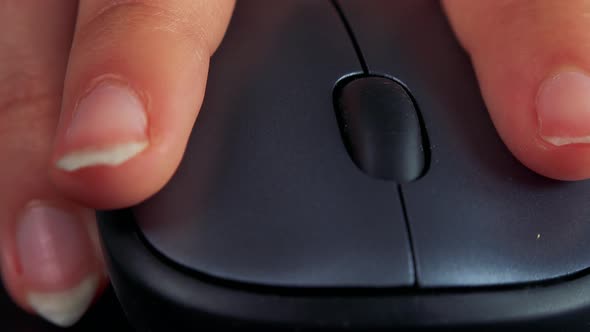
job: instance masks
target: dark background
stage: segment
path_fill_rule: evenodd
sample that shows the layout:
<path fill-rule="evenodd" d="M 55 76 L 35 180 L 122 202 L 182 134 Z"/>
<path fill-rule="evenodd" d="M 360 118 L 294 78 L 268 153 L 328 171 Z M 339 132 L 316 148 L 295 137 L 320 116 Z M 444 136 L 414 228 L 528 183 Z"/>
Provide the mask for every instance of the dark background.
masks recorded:
<path fill-rule="evenodd" d="M 133 331 L 127 322 L 119 304 L 111 288 L 107 289 L 98 302 L 90 308 L 86 315 L 74 326 L 67 329 L 56 327 L 40 318 L 27 313 L 22 310 L 15 305 L 0 284 L 0 331 L 7 332 L 45 332 L 72 331 L 79 332 L 129 331 Z"/>

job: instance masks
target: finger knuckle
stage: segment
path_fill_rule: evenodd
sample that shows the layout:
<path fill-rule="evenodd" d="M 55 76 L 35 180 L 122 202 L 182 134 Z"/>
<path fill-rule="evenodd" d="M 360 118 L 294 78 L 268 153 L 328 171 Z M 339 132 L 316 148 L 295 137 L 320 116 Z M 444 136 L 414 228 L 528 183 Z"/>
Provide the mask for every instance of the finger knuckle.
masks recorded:
<path fill-rule="evenodd" d="M 37 112 L 44 112 L 46 108 L 41 106 L 45 104 L 54 102 L 60 99 L 59 93 L 57 88 L 47 82 L 51 82 L 42 75 L 29 71 L 24 71 L 8 72 L 0 75 L 0 115 L 4 118 L 11 116 L 9 114 L 17 112 L 22 113 L 24 109 L 31 109 Z"/>

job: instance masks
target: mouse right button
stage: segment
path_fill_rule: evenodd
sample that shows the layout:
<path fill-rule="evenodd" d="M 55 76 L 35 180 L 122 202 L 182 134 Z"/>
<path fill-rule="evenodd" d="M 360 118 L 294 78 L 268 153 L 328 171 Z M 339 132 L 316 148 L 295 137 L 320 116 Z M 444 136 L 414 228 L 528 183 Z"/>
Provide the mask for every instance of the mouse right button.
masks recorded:
<path fill-rule="evenodd" d="M 558 182 L 533 173 L 516 160 L 502 142 L 495 130 L 479 91 L 477 81 L 468 57 L 462 50 L 447 22 L 439 2 L 426 0 L 404 1 L 375 0 L 366 2 L 341 0 L 340 3 L 360 46 L 370 72 L 394 75 L 408 86 L 419 107 L 430 142 L 430 166 L 425 175 L 416 181 L 401 185 L 414 251 L 418 284 L 425 287 L 458 287 L 491 286 L 539 282 L 571 275 L 590 267 L 590 182 Z"/>

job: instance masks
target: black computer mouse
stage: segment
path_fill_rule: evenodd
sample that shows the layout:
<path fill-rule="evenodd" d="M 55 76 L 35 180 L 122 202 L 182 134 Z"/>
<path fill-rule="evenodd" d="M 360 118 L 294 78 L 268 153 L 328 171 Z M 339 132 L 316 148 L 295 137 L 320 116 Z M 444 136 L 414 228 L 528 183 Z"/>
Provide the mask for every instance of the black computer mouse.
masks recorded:
<path fill-rule="evenodd" d="M 161 191 L 136 207 L 99 213 L 100 233 L 113 286 L 131 322 L 142 331 L 179 331 L 199 329 L 340 330 L 412 328 L 517 328 L 521 330 L 566 327 L 569 331 L 586 327 L 590 311 L 590 203 L 589 182 L 560 182 L 537 175 L 518 162 L 502 143 L 486 111 L 470 61 L 457 42 L 437 1 L 426 0 L 388 1 L 251 0 L 238 2 L 227 35 L 212 61 L 204 103 L 179 169 Z"/>

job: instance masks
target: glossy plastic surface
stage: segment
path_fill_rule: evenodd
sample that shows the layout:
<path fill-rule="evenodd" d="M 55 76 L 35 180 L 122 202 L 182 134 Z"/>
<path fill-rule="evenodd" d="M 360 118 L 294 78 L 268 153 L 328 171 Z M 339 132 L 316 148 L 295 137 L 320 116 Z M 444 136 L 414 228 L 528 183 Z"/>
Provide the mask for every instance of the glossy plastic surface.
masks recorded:
<path fill-rule="evenodd" d="M 100 229 L 113 284 L 125 310 L 134 326 L 143 332 L 188 331 L 202 330 L 213 331 L 368 331 L 426 330 L 431 331 L 587 331 L 590 312 L 590 276 L 585 275 L 573 280 L 536 287 L 516 287 L 496 289 L 412 290 L 401 291 L 397 289 L 332 290 L 288 289 L 278 287 L 258 287 L 211 278 L 183 269 L 145 247 L 130 211 L 114 211 L 101 216 Z"/>

